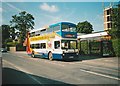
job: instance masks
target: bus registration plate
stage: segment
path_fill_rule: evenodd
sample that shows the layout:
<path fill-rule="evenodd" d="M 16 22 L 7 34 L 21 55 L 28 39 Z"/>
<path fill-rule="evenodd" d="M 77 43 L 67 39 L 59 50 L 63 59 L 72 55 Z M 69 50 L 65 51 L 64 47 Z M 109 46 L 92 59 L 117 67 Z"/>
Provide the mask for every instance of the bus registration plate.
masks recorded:
<path fill-rule="evenodd" d="M 72 56 L 68 57 L 71 58 L 75 58 Z"/>

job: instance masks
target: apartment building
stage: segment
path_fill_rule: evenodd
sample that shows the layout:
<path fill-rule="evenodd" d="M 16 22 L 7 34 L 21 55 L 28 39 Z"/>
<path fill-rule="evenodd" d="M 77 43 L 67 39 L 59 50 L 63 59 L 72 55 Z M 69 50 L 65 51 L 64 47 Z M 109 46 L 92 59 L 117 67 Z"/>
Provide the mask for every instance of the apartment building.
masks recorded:
<path fill-rule="evenodd" d="M 112 28 L 112 15 L 111 17 L 112 13 L 112 9 L 113 10 L 112 6 L 110 7 L 108 7 L 104 9 L 104 31 L 106 31 Z"/>

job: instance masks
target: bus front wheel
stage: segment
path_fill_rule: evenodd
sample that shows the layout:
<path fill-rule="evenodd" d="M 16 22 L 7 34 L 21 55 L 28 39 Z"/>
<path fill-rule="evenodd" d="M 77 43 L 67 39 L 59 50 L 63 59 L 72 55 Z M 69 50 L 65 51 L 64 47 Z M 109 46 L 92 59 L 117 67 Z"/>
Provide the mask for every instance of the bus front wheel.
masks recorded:
<path fill-rule="evenodd" d="M 49 57 L 48 57 L 51 62 L 53 59 L 52 52 L 49 52 Z"/>

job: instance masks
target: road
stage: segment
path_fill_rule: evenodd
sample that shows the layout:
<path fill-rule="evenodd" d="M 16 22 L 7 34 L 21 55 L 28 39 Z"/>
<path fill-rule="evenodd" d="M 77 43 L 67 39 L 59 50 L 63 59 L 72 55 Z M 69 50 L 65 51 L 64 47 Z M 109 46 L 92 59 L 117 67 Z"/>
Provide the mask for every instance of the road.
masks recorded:
<path fill-rule="evenodd" d="M 120 80 L 118 62 L 118 58 L 116 57 L 102 58 L 90 59 L 91 57 L 88 56 L 89 59 L 85 59 L 81 61 L 82 60 L 74 61 L 60 61 L 56 60 L 50 61 L 46 59 L 36 58 L 32 58 L 25 53 L 15 52 L 17 53 L 13 53 L 7 52 L 9 53 L 3 53 L 2 56 L 2 65 L 3 85 L 6 84 L 36 84 L 47 85 L 52 84 L 52 86 L 56 85 L 57 84 L 61 84 L 66 86 L 68 85 L 87 84 L 115 84 L 117 85 Z M 80 58 L 82 58 L 81 56 Z"/>

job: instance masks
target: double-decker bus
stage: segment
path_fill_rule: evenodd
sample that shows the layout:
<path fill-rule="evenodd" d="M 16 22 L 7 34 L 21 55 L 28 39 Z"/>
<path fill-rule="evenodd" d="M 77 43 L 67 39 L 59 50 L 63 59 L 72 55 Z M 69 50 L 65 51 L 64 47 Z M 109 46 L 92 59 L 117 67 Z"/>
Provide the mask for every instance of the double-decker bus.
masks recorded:
<path fill-rule="evenodd" d="M 31 55 L 32 57 L 36 57 L 38 56 L 42 58 L 48 58 L 49 60 L 58 59 L 64 59 L 62 60 L 69 59 L 73 59 L 78 58 L 78 54 L 79 54 L 77 46 L 77 38 L 76 25 L 72 23 L 68 22 L 61 22 L 54 24 L 47 26 L 49 27 L 37 29 L 32 30 L 29 32 L 28 32 L 27 36 L 26 40 L 27 38 L 27 53 Z"/>

